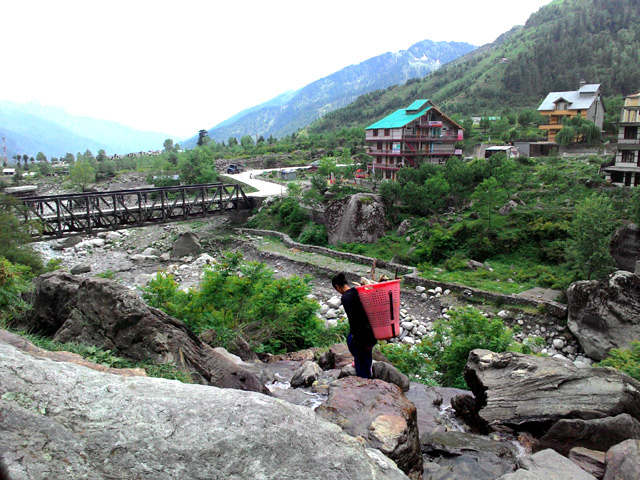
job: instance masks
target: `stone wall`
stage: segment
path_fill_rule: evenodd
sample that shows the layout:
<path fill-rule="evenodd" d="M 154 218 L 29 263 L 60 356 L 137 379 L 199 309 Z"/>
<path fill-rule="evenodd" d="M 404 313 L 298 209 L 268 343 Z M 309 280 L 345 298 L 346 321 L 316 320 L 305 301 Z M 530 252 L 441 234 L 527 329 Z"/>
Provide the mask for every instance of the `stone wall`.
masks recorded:
<path fill-rule="evenodd" d="M 274 236 L 280 238 L 287 247 L 328 256 L 334 258 L 365 265 L 371 265 L 375 259 L 377 267 L 392 270 L 397 268 L 398 274 L 403 275 L 403 283 L 415 286 L 422 286 L 428 289 L 440 287 L 444 290 L 448 289 L 456 293 L 513 305 L 531 306 L 537 308 L 544 308 L 552 315 L 558 318 L 564 318 L 567 314 L 567 306 L 556 302 L 535 300 L 517 296 L 512 294 L 508 295 L 485 291 L 450 283 L 440 282 L 420 277 L 417 268 L 391 262 L 387 262 L 367 256 L 338 251 L 323 247 L 302 244 L 294 241 L 286 234 L 276 231 L 240 228 L 234 230 L 240 234 L 246 234 L 266 236 Z M 267 252 L 259 252 L 263 258 L 283 258 L 279 255 Z M 316 266 L 314 271 L 330 274 L 333 270 Z M 310 267 L 306 262 L 292 261 L 303 266 Z M 353 279 L 347 274 L 348 279 L 357 281 L 358 276 L 353 275 Z"/>

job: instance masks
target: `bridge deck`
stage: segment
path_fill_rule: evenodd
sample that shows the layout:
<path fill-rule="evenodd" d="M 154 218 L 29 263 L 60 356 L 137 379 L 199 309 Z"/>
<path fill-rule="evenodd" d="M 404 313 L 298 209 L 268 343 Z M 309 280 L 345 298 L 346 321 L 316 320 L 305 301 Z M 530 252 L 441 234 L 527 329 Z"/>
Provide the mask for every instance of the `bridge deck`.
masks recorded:
<path fill-rule="evenodd" d="M 24 219 L 29 222 L 33 238 L 61 237 L 76 234 L 120 229 L 167 222 L 224 213 L 233 210 L 252 209 L 252 203 L 238 184 L 213 183 L 196 185 L 150 188 L 49 196 L 26 197 L 21 200 L 29 210 Z"/>

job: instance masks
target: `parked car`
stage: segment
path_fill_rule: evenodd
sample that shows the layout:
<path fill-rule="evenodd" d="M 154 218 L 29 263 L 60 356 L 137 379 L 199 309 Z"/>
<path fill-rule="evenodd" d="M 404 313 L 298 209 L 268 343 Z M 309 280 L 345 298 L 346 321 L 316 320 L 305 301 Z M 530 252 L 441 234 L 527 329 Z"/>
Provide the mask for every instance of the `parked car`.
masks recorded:
<path fill-rule="evenodd" d="M 227 169 L 227 174 L 233 174 L 242 172 L 244 169 L 241 165 L 237 164 L 230 164 Z"/>

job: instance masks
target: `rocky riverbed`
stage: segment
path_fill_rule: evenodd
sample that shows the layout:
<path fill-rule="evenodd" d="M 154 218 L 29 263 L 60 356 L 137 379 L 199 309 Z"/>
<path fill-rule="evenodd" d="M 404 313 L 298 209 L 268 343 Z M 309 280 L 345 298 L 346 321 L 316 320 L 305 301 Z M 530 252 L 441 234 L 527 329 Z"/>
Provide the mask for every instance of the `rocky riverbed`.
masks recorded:
<path fill-rule="evenodd" d="M 331 272 L 342 270 L 370 277 L 370 266 L 353 263 L 327 256 L 302 252 L 286 247 L 275 238 L 247 235 L 236 235 L 228 217 L 211 217 L 199 220 L 100 233 L 94 237 L 78 237 L 34 243 L 47 259 L 57 259 L 63 268 L 82 277 L 101 276 L 111 278 L 137 292 L 159 272 L 169 272 L 184 289 L 197 286 L 202 277 L 205 265 L 214 262 L 224 250 L 240 250 L 248 260 L 258 260 L 270 266 L 276 276 L 311 275 L 312 294 L 320 304 L 318 314 L 327 325 L 334 324 L 345 316 L 340 301 L 330 283 Z M 468 305 L 477 307 L 487 316 L 497 315 L 516 330 L 516 338 L 531 345 L 534 350 L 571 361 L 580 368 L 587 368 L 592 362 L 581 350 L 578 343 L 568 330 L 563 321 L 549 315 L 512 311 L 469 302 L 469 298 L 452 294 L 441 288 L 427 289 L 419 287 L 402 289 L 401 318 L 401 334 L 394 341 L 414 345 L 432 330 L 434 320 L 441 318 L 447 319 L 452 308 Z M 183 236 L 194 233 L 196 245 L 187 244 L 186 249 L 176 249 Z M 385 273 L 391 276 L 393 272 L 377 271 L 378 276 Z"/>

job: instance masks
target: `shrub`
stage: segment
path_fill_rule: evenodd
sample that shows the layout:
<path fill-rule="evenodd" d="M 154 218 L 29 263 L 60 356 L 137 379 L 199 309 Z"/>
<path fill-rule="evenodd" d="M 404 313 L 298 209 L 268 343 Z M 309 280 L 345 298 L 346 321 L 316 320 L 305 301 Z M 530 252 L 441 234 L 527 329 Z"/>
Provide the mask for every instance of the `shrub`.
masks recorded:
<path fill-rule="evenodd" d="M 335 343 L 342 337 L 344 328 L 338 327 L 327 331 L 315 314 L 318 307 L 317 302 L 307 297 L 310 291 L 309 279 L 296 276 L 274 279 L 273 272 L 265 264 L 257 262 L 244 262 L 241 254 L 228 252 L 222 255 L 220 263 L 207 268 L 199 288 L 188 292 L 181 291 L 171 276 L 159 274 L 144 290 L 143 298 L 152 306 L 159 308 L 185 322 L 198 334 L 207 329 L 215 329 L 218 345 L 228 349 L 234 339 L 242 335 L 256 351 L 279 353 Z"/>
<path fill-rule="evenodd" d="M 416 381 L 424 384 L 437 386 L 437 383 L 434 378 L 435 370 L 433 363 L 422 353 L 417 349 L 405 344 L 385 343 L 387 344 L 379 344 L 378 347 L 383 355 L 400 371 L 409 377 L 411 381 Z"/>
<path fill-rule="evenodd" d="M 451 319 L 439 319 L 434 322 L 433 335 L 430 339 L 423 339 L 423 344 L 419 347 L 433 362 L 441 377 L 441 384 L 448 387 L 467 388 L 462 374 L 470 352 L 475 349 L 486 349 L 497 353 L 506 351 L 513 342 L 512 331 L 498 318 L 491 319 L 484 317 L 478 310 L 468 307 L 451 311 Z"/>
<path fill-rule="evenodd" d="M 22 299 L 22 293 L 30 290 L 31 284 L 28 280 L 29 269 L 25 266 L 13 264 L 3 257 L 0 257 L 0 324 L 5 326 L 11 323 L 14 319 L 19 317 L 30 308 L 29 304 Z"/>
<path fill-rule="evenodd" d="M 604 366 L 616 368 L 637 380 L 640 381 L 640 341 L 631 341 L 631 348 L 627 349 L 613 349 L 609 352 L 609 356 L 595 366 Z"/>
<path fill-rule="evenodd" d="M 298 242 L 305 244 L 321 246 L 326 246 L 328 242 L 328 238 L 326 228 L 326 226 L 322 225 L 318 225 L 312 222 L 307 223 L 297 239 Z"/>

